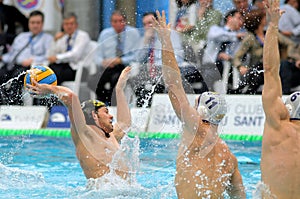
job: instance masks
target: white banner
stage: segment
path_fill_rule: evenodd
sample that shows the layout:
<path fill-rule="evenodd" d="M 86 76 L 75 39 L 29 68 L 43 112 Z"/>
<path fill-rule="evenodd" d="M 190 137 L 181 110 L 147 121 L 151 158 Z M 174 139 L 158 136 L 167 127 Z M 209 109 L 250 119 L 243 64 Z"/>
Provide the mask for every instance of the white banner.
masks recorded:
<path fill-rule="evenodd" d="M 262 105 L 262 100 L 260 95 L 226 95 L 226 99 L 228 106 L 228 113 L 222 121 L 221 129 L 222 133 L 228 134 L 251 135 L 262 135 L 264 125 L 265 117 Z"/>
<path fill-rule="evenodd" d="M 48 112 L 47 108 L 43 106 L 0 106 L 0 128 L 5 129 L 38 129 L 42 128 L 46 121 Z"/>
<path fill-rule="evenodd" d="M 130 108 L 132 123 L 130 131 L 133 132 L 139 133 L 142 132 L 146 132 L 148 121 L 149 121 L 150 109 L 146 108 Z M 109 111 L 109 115 L 110 114 L 114 116 L 114 122 L 116 122 L 117 118 L 117 111 L 116 107 L 108 107 Z"/>
<path fill-rule="evenodd" d="M 265 118 L 260 95 L 227 95 L 225 96 L 228 106 L 228 112 L 224 119 L 223 119 L 219 129 L 221 133 L 228 134 L 251 135 L 262 135 Z M 181 131 L 181 124 L 179 120 L 175 114 L 171 105 L 168 95 L 160 95 L 162 94 L 153 96 L 153 102 L 151 108 L 150 118 L 148 127 L 147 132 L 164 132 L 173 133 Z M 187 95 L 191 105 L 194 106 L 194 102 L 196 95 Z"/>
<path fill-rule="evenodd" d="M 153 100 L 152 102 L 150 115 L 149 122 L 147 130 L 147 132 L 166 132 L 171 133 L 180 132 L 181 130 L 181 123 L 177 117 L 173 109 L 169 99 L 168 95 L 164 94 L 156 94 L 153 96 Z"/>

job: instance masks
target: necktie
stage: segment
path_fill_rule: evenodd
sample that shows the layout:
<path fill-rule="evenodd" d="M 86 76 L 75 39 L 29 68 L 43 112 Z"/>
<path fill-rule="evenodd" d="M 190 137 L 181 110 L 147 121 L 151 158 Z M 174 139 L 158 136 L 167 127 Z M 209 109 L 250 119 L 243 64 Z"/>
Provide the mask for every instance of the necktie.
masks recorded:
<path fill-rule="evenodd" d="M 31 37 L 30 35 L 29 41 L 25 44 L 27 45 L 22 46 L 24 47 L 20 49 L 16 54 L 10 63 L 7 64 L 7 69 L 8 71 L 12 70 L 14 66 L 18 56 L 22 53 L 21 52 L 25 50 L 29 45 L 32 41 L 35 36 L 36 35 L 32 35 Z"/>
<path fill-rule="evenodd" d="M 121 35 L 122 34 L 118 34 L 117 36 L 117 40 L 116 53 L 116 57 L 121 57 L 123 53 L 122 50 Z"/>
<path fill-rule="evenodd" d="M 69 36 L 68 35 L 67 42 L 67 47 L 66 51 L 70 51 L 72 49 L 71 42 L 71 38 L 73 37 Z"/>
<path fill-rule="evenodd" d="M 154 39 L 151 39 L 149 51 L 149 75 L 151 78 L 155 78 L 156 74 L 156 68 L 154 62 Z"/>
<path fill-rule="evenodd" d="M 221 43 L 219 53 L 222 52 L 226 52 L 226 51 L 231 43 L 232 42 L 227 41 L 225 42 L 223 42 Z"/>

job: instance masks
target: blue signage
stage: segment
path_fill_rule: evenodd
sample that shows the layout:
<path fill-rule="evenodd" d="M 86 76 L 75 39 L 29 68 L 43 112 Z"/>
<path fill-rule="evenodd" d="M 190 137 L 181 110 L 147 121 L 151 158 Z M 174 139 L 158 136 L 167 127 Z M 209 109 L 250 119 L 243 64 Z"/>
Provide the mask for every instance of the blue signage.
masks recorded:
<path fill-rule="evenodd" d="M 68 115 L 68 111 L 66 107 L 64 106 L 55 106 L 51 108 L 51 110 L 50 115 L 47 127 L 50 128 L 70 128 L 70 120 Z"/>

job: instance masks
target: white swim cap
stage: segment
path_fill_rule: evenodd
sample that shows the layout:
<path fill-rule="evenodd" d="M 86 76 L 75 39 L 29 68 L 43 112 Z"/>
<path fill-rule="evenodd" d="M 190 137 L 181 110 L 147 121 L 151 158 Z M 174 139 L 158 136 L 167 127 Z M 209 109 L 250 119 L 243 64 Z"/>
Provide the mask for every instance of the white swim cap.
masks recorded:
<path fill-rule="evenodd" d="M 300 120 L 300 92 L 298 91 L 296 92 L 295 92 L 288 96 L 285 102 L 286 107 L 288 110 L 290 115 L 290 119 L 296 119 Z"/>
<path fill-rule="evenodd" d="M 217 93 L 211 92 L 205 92 L 200 95 L 197 110 L 200 114 L 203 119 L 213 124 L 214 124 L 218 125 L 220 122 L 224 117 L 227 112 L 227 105 L 224 96 L 221 95 Z"/>

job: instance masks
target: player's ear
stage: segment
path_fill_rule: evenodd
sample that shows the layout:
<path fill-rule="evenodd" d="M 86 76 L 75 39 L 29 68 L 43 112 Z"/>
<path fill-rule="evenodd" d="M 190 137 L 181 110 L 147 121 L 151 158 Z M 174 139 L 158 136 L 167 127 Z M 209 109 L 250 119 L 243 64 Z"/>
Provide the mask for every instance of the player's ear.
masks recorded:
<path fill-rule="evenodd" d="M 200 105 L 197 110 L 198 110 L 199 114 L 203 117 L 206 118 L 208 115 L 208 111 L 206 107 L 201 105 Z"/>
<path fill-rule="evenodd" d="M 96 111 L 92 111 L 92 116 L 94 120 L 97 119 L 98 119 L 98 115 Z"/>

